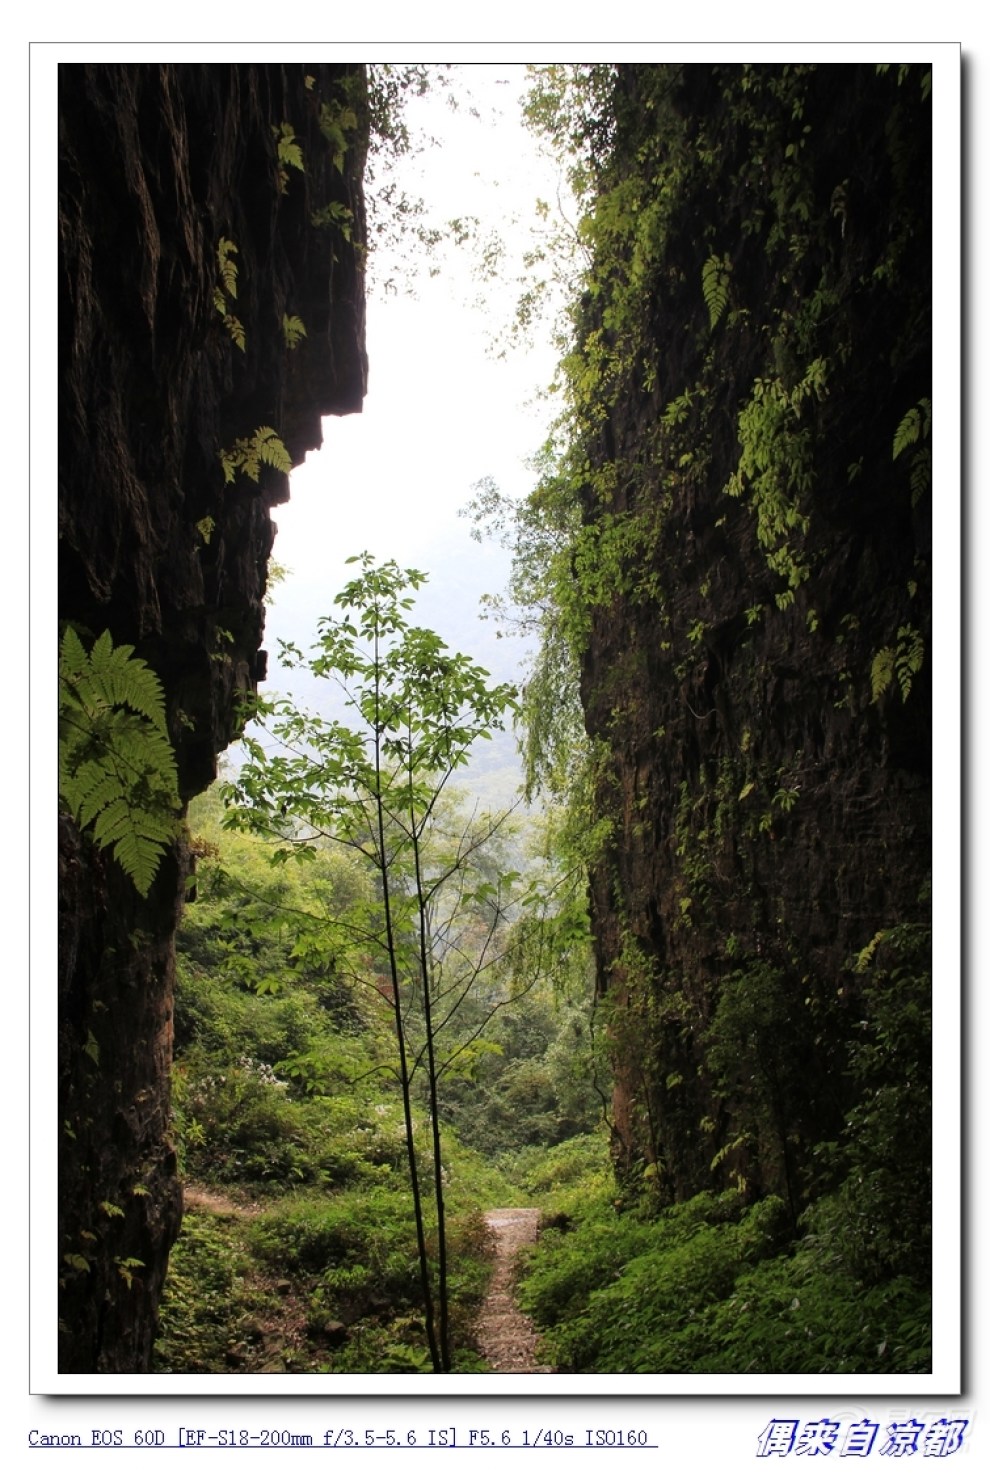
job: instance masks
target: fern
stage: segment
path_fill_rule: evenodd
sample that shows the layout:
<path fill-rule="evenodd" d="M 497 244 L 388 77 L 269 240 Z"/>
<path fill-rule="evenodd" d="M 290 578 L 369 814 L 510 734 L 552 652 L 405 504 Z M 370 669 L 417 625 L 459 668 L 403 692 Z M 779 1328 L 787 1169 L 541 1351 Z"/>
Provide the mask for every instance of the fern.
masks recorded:
<path fill-rule="evenodd" d="M 235 345 L 243 351 L 246 349 L 246 337 L 242 323 L 237 317 L 229 312 L 227 298 L 236 299 L 238 268 L 231 255 L 238 250 L 235 243 L 227 238 L 221 236 L 217 249 L 217 256 L 220 279 L 213 293 L 213 305 L 222 318 L 226 329 Z"/>
<path fill-rule="evenodd" d="M 872 699 L 875 704 L 892 684 L 893 678 L 895 653 L 893 648 L 888 646 L 879 650 L 874 657 L 871 667 L 871 681 Z"/>
<path fill-rule="evenodd" d="M 726 308 L 728 303 L 728 292 L 731 269 L 730 259 L 726 256 L 720 258 L 712 254 L 705 263 L 702 270 L 702 291 L 710 317 L 710 327 L 714 329 Z"/>
<path fill-rule="evenodd" d="M 238 271 L 236 263 L 231 259 L 233 254 L 238 251 L 236 243 L 222 236 L 218 244 L 217 253 L 222 291 L 225 296 L 233 299 L 237 298 L 237 281 Z"/>
<path fill-rule="evenodd" d="M 272 129 L 277 139 L 277 153 L 279 161 L 283 164 L 304 172 L 305 168 L 301 148 L 296 139 L 293 127 L 288 122 L 282 122 L 280 130 Z"/>
<path fill-rule="evenodd" d="M 224 313 L 223 318 L 224 324 L 234 344 L 242 351 L 246 351 L 246 336 L 242 323 L 236 316 Z"/>
<path fill-rule="evenodd" d="M 308 335 L 304 324 L 299 316 L 283 314 L 283 331 L 287 347 L 291 350 L 297 347 L 301 340 Z"/>
<path fill-rule="evenodd" d="M 290 473 L 292 466 L 291 458 L 285 446 L 273 428 L 264 425 L 256 429 L 251 438 L 237 438 L 231 448 L 221 450 L 220 457 L 226 483 L 232 483 L 239 471 L 255 482 L 259 482 L 261 464 L 265 463 L 284 473 Z"/>
<path fill-rule="evenodd" d="M 351 241 L 354 216 L 353 211 L 342 203 L 334 201 L 312 213 L 310 219 L 313 226 L 320 228 L 336 226 L 345 240 Z"/>
<path fill-rule="evenodd" d="M 896 645 L 883 647 L 875 656 L 871 666 L 872 699 L 874 703 L 896 683 L 903 703 L 907 701 L 913 685 L 913 680 L 923 667 L 925 654 L 925 644 L 921 633 L 908 624 L 898 629 Z"/>
<path fill-rule="evenodd" d="M 914 677 L 920 672 L 924 663 L 925 649 L 924 641 L 920 633 L 911 626 L 904 626 L 898 629 L 898 640 L 895 658 L 895 672 L 902 699 L 906 702 L 912 687 Z"/>
<path fill-rule="evenodd" d="M 874 955 L 878 946 L 890 931 L 884 929 L 877 931 L 869 942 L 856 956 L 853 970 L 859 974 L 864 973 L 872 967 Z"/>
<path fill-rule="evenodd" d="M 923 397 L 916 405 L 909 409 L 897 427 L 893 442 L 893 460 L 897 459 L 908 447 L 929 436 L 931 428 L 931 400 Z"/>
<path fill-rule="evenodd" d="M 931 452 L 929 448 L 925 447 L 913 455 L 909 477 L 911 492 L 911 499 L 912 507 L 916 506 L 919 501 L 930 488 L 932 472 Z"/>
<path fill-rule="evenodd" d="M 893 459 L 896 460 L 907 447 L 915 443 L 919 439 L 921 422 L 920 413 L 917 407 L 912 407 L 903 417 L 896 430 L 893 442 Z"/>
<path fill-rule="evenodd" d="M 67 627 L 61 646 L 59 668 L 59 793 L 81 830 L 90 832 L 98 848 L 109 848 L 142 897 L 148 894 L 167 844 L 176 836 L 179 804 L 175 755 L 168 737 L 163 691 L 157 675 L 142 660 L 134 658 L 132 645 L 114 646 L 109 632 L 102 633 L 88 655 L 76 632 Z"/>

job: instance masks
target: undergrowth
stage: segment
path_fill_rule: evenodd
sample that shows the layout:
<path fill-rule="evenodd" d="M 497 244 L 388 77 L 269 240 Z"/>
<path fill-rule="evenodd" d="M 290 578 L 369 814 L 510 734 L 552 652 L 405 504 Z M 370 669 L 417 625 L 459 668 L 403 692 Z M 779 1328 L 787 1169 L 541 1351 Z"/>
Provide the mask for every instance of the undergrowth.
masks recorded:
<path fill-rule="evenodd" d="M 923 1285 L 901 1275 L 870 1285 L 854 1277 L 831 1246 L 812 1231 L 792 1242 L 787 1207 L 774 1196 L 747 1207 L 738 1193 L 703 1194 L 663 1212 L 619 1211 L 606 1195 L 586 1200 L 579 1220 L 545 1228 L 537 1247 L 527 1255 L 520 1289 L 521 1303 L 543 1332 L 541 1356 L 562 1372 L 685 1373 L 866 1373 L 915 1372 L 930 1369 L 930 1301 Z"/>

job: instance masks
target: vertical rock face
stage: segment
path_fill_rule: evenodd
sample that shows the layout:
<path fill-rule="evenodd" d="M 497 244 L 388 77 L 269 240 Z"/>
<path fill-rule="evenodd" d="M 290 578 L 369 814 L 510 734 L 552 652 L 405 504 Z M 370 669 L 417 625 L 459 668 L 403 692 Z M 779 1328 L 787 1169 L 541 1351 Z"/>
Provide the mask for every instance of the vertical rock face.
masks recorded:
<path fill-rule="evenodd" d="M 863 1006 L 864 979 L 850 965 L 885 929 L 926 921 L 930 852 L 930 81 L 922 67 L 620 67 L 613 132 L 595 228 L 597 289 L 588 295 L 580 359 L 585 374 L 587 466 L 577 578 L 587 592 L 581 687 L 588 732 L 597 745 L 597 806 L 612 832 L 591 879 L 600 996 L 609 1018 L 616 1063 L 615 1146 L 622 1168 L 652 1177 L 666 1200 L 734 1182 L 800 1205 L 813 1177 L 812 1146 L 836 1137 L 849 1104 L 843 1074 Z"/>
<path fill-rule="evenodd" d="M 321 441 L 321 416 L 360 410 L 365 387 L 362 170 L 367 140 L 365 77 L 359 66 L 78 66 L 60 68 L 60 617 L 89 641 L 108 630 L 115 645 L 130 643 L 163 682 L 183 802 L 207 786 L 236 727 L 235 698 L 264 675 L 263 599 L 274 528 L 268 510 L 287 496 L 287 476 L 275 463 L 297 462 Z M 69 1373 L 147 1370 L 159 1292 L 182 1211 L 168 1128 L 174 933 L 191 864 L 186 842 L 174 843 L 145 899 L 107 853 L 98 851 L 66 815 L 59 838 L 60 1369 Z M 286 450 L 251 470 L 239 454 L 268 427 Z"/>

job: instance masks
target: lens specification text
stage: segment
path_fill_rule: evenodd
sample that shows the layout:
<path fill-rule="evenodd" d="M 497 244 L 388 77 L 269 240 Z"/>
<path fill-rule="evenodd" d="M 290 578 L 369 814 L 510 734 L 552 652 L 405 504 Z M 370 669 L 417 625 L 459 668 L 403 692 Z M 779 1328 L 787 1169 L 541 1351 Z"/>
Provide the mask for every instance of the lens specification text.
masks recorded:
<path fill-rule="evenodd" d="M 656 1448 L 646 1429 L 507 1427 L 490 1428 L 453 1426 L 416 1428 L 376 1426 L 327 1428 L 320 1432 L 299 1432 L 284 1428 L 202 1428 L 180 1427 L 172 1433 L 160 1428 L 121 1429 L 92 1429 L 85 1432 L 46 1433 L 34 1428 L 28 1434 L 28 1447 L 121 1448 L 330 1448 L 334 1449 L 437 1448 L 582 1448 Z"/>

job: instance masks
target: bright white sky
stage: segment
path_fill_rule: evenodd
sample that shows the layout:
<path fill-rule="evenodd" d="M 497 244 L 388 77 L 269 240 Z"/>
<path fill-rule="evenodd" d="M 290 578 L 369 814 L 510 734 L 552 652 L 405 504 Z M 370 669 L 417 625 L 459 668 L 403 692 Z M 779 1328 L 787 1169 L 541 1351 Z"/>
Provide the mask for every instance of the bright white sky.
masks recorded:
<path fill-rule="evenodd" d="M 289 689 L 274 660 L 279 636 L 309 646 L 319 617 L 331 611 L 332 598 L 353 572 L 346 571 L 345 559 L 364 550 L 427 571 L 432 578 L 419 603 L 415 619 L 438 630 L 447 643 L 512 678 L 519 645 L 495 642 L 491 624 L 481 625 L 476 615 L 480 596 L 503 586 L 508 560 L 499 551 L 470 539 L 470 521 L 458 517 L 478 479 L 490 475 L 506 493 L 524 494 L 532 484 L 524 464 L 544 440 L 550 411 L 532 398 L 550 382 L 555 367 L 548 324 L 543 344 L 498 360 L 491 343 L 505 329 L 515 306 L 511 287 L 480 283 L 476 274 L 477 252 L 450 246 L 425 263 L 421 249 L 411 240 L 402 272 L 414 280 L 415 296 L 372 294 L 368 304 L 369 390 L 362 415 L 324 421 L 325 443 L 292 475 L 290 503 L 274 511 L 279 532 L 273 557 L 292 573 L 275 591 L 266 633 L 272 687 Z M 453 112 L 442 89 L 410 104 L 410 118 L 439 143 L 403 165 L 407 192 L 423 196 L 432 222 L 476 215 L 481 241 L 497 228 L 517 258 L 529 243 L 527 228 L 512 229 L 511 217 L 534 224 L 536 198 L 556 200 L 559 175 L 521 124 L 519 101 L 525 84 L 524 66 L 475 65 L 456 69 L 449 90 L 461 103 Z"/>

